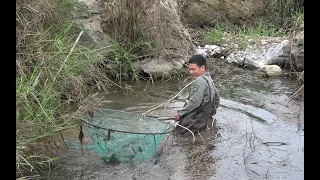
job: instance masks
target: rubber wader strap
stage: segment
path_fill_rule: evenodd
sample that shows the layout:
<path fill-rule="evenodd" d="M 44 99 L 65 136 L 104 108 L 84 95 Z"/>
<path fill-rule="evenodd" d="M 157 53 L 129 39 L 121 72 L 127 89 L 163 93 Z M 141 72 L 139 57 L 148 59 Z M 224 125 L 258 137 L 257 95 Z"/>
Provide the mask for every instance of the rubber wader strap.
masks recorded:
<path fill-rule="evenodd" d="M 209 79 L 207 77 L 203 76 L 202 77 L 206 80 L 204 80 L 207 84 L 209 88 L 210 98 L 211 102 L 213 102 L 214 98 L 213 94 L 210 92 L 212 92 L 211 89 L 212 91 L 210 84 L 209 83 Z"/>

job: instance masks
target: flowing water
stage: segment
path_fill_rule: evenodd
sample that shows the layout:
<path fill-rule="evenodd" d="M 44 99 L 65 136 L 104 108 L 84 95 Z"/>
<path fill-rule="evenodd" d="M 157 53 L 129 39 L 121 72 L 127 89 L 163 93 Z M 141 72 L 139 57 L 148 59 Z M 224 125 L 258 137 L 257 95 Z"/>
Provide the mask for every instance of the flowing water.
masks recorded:
<path fill-rule="evenodd" d="M 141 160 L 131 163 L 109 164 L 104 163 L 90 144 L 90 138 L 85 131 L 85 147 L 82 155 L 77 138 L 77 129 L 65 133 L 64 137 L 68 148 L 62 152 L 60 162 L 38 178 L 43 179 L 87 179 L 102 179 L 170 180 L 201 179 L 220 180 L 278 179 L 299 180 L 304 179 L 304 113 L 303 96 L 290 97 L 301 87 L 298 83 L 286 76 L 267 78 L 258 75 L 251 71 L 228 65 L 217 59 L 209 59 L 209 70 L 217 87 L 221 92 L 221 104 L 215 117 L 214 124 L 206 131 L 194 137 L 183 138 L 173 135 L 169 136 L 167 141 L 162 142 L 163 148 L 158 158 L 153 158 Z M 179 92 L 183 87 L 181 82 L 167 81 L 169 82 L 150 84 L 142 83 L 142 90 L 133 94 L 126 94 L 122 92 L 113 92 L 105 95 L 105 108 L 130 112 L 142 113 L 168 100 Z M 187 91 L 182 91 L 181 95 L 162 106 L 152 111 L 154 115 L 172 117 L 175 111 L 183 106 Z"/>

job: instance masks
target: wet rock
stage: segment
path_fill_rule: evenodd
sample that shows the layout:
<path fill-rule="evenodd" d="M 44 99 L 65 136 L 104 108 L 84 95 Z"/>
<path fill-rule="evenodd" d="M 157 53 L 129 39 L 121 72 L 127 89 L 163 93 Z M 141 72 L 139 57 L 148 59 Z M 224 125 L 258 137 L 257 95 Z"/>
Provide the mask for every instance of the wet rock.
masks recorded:
<path fill-rule="evenodd" d="M 299 71 L 305 70 L 304 69 L 304 31 L 302 31 L 299 33 L 293 38 L 292 43 L 291 55 L 292 63 L 295 69 Z"/>
<path fill-rule="evenodd" d="M 289 62 L 290 50 L 290 45 L 289 40 L 283 40 L 281 43 L 273 47 L 270 47 L 267 51 L 265 55 L 265 64 L 269 65 L 276 64 L 282 64 L 287 63 Z"/>
<path fill-rule="evenodd" d="M 161 56 L 160 57 L 156 59 L 152 58 L 150 58 L 137 62 L 133 63 L 133 67 L 135 68 L 135 71 L 142 71 L 146 73 L 151 74 L 154 76 L 160 77 L 163 76 L 168 76 L 173 69 L 181 69 L 184 63 L 184 61 L 182 57 L 177 57 L 176 55 L 172 54 L 171 55 L 167 55 L 167 58 L 165 58 Z M 169 61 L 166 59 L 168 58 L 172 59 Z"/>
<path fill-rule="evenodd" d="M 260 50 L 252 51 L 239 51 L 231 53 L 226 59 L 226 62 L 234 64 L 238 66 L 251 66 L 255 68 L 258 68 L 264 65 L 264 62 L 261 60 L 264 59 L 263 55 L 265 50 L 263 49 Z"/>
<path fill-rule="evenodd" d="M 260 72 L 266 75 L 267 76 L 276 76 L 281 75 L 282 70 L 281 69 L 278 65 L 265 65 L 261 67 L 258 70 L 258 72 Z"/>
<path fill-rule="evenodd" d="M 289 40 L 285 39 L 280 42 L 276 42 L 280 39 L 274 38 L 274 40 L 272 39 L 260 40 L 260 45 L 256 47 L 249 46 L 244 50 L 233 50 L 233 51 L 228 57 L 227 55 L 226 61 L 227 63 L 231 63 L 241 67 L 249 67 L 253 69 L 257 69 L 266 65 L 285 65 L 289 63 L 290 63 L 290 57 L 291 45 Z"/>

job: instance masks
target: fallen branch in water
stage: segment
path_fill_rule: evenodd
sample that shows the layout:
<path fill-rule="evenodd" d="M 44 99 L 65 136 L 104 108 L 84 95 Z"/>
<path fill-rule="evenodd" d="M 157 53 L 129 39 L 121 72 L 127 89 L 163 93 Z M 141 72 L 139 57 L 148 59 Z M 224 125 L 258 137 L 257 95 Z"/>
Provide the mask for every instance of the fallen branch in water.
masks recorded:
<path fill-rule="evenodd" d="M 264 142 L 261 144 L 264 144 L 268 146 L 276 146 L 289 145 L 287 143 L 281 142 Z"/>
<path fill-rule="evenodd" d="M 295 96 L 304 86 L 303 84 L 299 89 L 300 90 L 297 90 L 294 94 L 287 98 L 281 101 L 282 102 L 286 100 L 288 100 Z"/>

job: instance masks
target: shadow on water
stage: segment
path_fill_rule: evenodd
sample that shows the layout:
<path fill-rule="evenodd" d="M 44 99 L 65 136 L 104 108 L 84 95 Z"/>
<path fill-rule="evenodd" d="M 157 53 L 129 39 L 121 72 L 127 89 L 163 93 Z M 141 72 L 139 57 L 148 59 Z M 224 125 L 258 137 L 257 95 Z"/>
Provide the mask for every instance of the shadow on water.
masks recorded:
<path fill-rule="evenodd" d="M 250 117 L 255 119 L 261 122 L 269 124 L 273 123 L 277 118 L 275 115 L 261 108 L 255 107 L 248 105 L 242 104 L 234 101 L 223 99 L 221 99 L 221 106 L 227 108 L 231 108 L 235 111 L 238 111 L 243 113 Z"/>
<path fill-rule="evenodd" d="M 282 179 L 299 180 L 304 178 L 304 130 L 303 103 L 298 100 L 287 100 L 297 88 L 292 81 L 287 81 L 281 77 L 267 79 L 256 77 L 244 70 L 233 68 L 219 68 L 219 62 L 211 73 L 215 73 L 214 80 L 221 91 L 221 104 L 216 115 L 213 127 L 195 136 L 195 140 L 193 144 L 193 137 L 178 137 L 173 134 L 169 136 L 168 141 L 162 141 L 163 149 L 157 151 L 161 156 L 148 159 L 139 160 L 131 163 L 109 164 L 104 163 L 95 152 L 92 141 L 85 131 L 85 150 L 83 156 L 76 141 L 77 132 L 64 135 L 69 148 L 62 154 L 60 162 L 52 168 L 49 175 L 42 175 L 43 179 L 124 179 L 191 180 L 196 179 L 205 180 L 210 179 L 214 180 L 229 179 L 241 180 L 246 179 Z M 166 101 L 178 92 L 181 87 L 177 87 L 177 82 L 167 82 L 166 85 L 160 84 L 147 88 L 155 94 L 146 94 L 144 90 L 139 94 L 134 95 L 115 92 L 106 95 L 105 108 L 139 113 L 140 114 Z M 186 92 L 179 97 L 173 100 L 164 107 L 160 107 L 153 111 L 153 115 L 173 117 L 175 111 L 183 106 Z M 161 91 L 164 96 L 156 94 Z"/>

